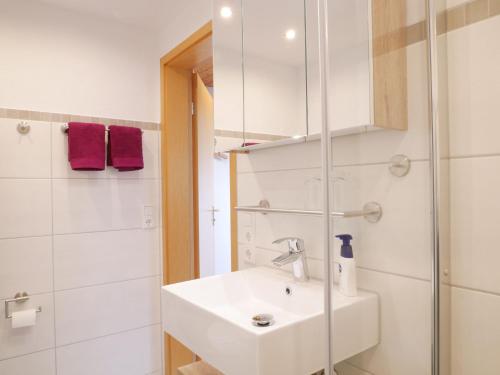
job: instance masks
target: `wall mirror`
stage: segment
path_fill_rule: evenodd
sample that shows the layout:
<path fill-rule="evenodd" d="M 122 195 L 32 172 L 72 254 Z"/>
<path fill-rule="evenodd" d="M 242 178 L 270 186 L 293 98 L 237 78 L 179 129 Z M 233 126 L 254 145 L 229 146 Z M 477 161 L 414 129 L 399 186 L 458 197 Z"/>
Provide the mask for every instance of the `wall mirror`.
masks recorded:
<path fill-rule="evenodd" d="M 214 62 L 213 66 L 214 82 L 214 120 L 215 152 L 221 152 L 241 147 L 244 142 L 243 107 L 243 67 L 242 44 L 242 21 L 241 0 L 214 0 L 213 35 L 213 52 Z"/>
<path fill-rule="evenodd" d="M 244 135 L 246 144 L 275 141 L 292 137 L 304 136 L 308 134 L 307 113 L 307 82 L 305 8 L 304 0 L 242 0 L 243 64 L 244 96 Z"/>

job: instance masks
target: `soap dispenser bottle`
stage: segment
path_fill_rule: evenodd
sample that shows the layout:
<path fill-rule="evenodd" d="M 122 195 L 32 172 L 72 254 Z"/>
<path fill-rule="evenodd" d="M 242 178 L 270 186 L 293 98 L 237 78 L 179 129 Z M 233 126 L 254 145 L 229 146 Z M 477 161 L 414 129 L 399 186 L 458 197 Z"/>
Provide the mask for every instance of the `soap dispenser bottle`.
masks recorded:
<path fill-rule="evenodd" d="M 344 242 L 341 247 L 341 257 L 339 263 L 339 289 L 340 293 L 344 295 L 349 297 L 353 297 L 357 296 L 356 266 L 355 261 L 353 255 L 353 250 L 350 241 L 352 240 L 352 236 L 348 234 L 343 234 L 341 235 L 335 236 Z"/>

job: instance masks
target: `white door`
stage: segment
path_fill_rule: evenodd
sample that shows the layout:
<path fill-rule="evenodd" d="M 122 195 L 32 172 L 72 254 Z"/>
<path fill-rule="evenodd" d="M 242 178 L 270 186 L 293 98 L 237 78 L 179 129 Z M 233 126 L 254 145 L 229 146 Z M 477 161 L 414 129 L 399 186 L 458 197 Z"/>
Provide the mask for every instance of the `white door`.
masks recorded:
<path fill-rule="evenodd" d="M 196 79 L 195 107 L 197 122 L 198 164 L 198 207 L 199 213 L 198 217 L 199 239 L 199 261 L 200 277 L 204 277 L 231 271 L 230 183 L 230 163 L 228 155 L 214 158 L 215 148 L 213 106 L 213 97 L 198 75 Z"/>
<path fill-rule="evenodd" d="M 199 263 L 200 277 L 207 277 L 215 274 L 214 231 L 215 215 L 216 211 L 214 199 L 214 136 L 213 113 L 213 99 L 210 93 L 198 75 L 196 77 L 196 91 L 194 97 L 194 103 L 197 121 L 198 159 L 198 212 L 199 244 Z"/>
<path fill-rule="evenodd" d="M 229 155 L 223 154 L 224 157 L 215 158 L 215 179 L 214 198 L 215 206 L 218 211 L 214 214 L 216 219 L 214 228 L 215 248 L 215 274 L 221 274 L 231 272 L 231 231 L 230 188 L 230 162 Z"/>

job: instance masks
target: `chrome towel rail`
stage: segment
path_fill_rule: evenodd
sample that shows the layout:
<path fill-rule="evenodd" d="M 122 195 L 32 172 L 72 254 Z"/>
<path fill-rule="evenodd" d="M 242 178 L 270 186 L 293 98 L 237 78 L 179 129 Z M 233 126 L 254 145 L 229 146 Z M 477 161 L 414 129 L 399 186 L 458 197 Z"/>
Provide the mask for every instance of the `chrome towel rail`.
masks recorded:
<path fill-rule="evenodd" d="M 63 133 L 67 133 L 69 129 L 69 125 L 67 124 L 65 124 L 61 126 L 61 130 Z M 109 130 L 107 126 L 105 130 L 107 132 L 109 132 Z M 141 129 L 141 132 L 144 133 L 144 130 Z"/>
<path fill-rule="evenodd" d="M 332 217 L 349 218 L 364 217 L 369 223 L 376 223 L 382 218 L 382 207 L 376 202 L 369 202 L 363 206 L 362 210 L 339 212 L 332 212 L 330 213 Z M 242 212 L 256 212 L 265 214 L 270 213 L 291 214 L 295 215 L 318 216 L 324 215 L 322 211 L 312 210 L 284 209 L 266 207 L 258 206 L 239 206 L 235 207 L 236 210 Z"/>

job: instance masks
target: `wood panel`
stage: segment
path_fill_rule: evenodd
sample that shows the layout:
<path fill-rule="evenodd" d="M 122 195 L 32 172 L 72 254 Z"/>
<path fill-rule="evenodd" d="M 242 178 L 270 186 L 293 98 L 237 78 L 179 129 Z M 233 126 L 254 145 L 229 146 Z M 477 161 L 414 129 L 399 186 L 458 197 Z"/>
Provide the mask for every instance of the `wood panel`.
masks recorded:
<path fill-rule="evenodd" d="M 193 194 L 193 211 L 196 216 L 193 225 L 194 258 L 194 278 L 200 278 L 200 267 L 199 244 L 199 220 L 198 216 L 199 210 L 199 176 L 198 161 L 199 157 L 198 152 L 199 148 L 198 141 L 198 110 L 193 110 L 197 101 L 198 78 L 196 74 L 192 73 L 191 75 L 192 95 L 192 156 Z"/>
<path fill-rule="evenodd" d="M 162 160 L 163 196 L 164 249 L 163 280 L 166 285 L 194 278 L 193 222 L 192 197 L 193 186 L 192 167 L 191 98 L 191 72 L 166 66 L 163 70 L 164 92 L 164 117 L 162 123 Z M 170 336 L 166 336 L 165 345 L 165 356 L 167 364 L 167 374 L 175 374 L 178 367 L 192 362 L 194 358 L 193 354 L 181 344 Z"/>
<path fill-rule="evenodd" d="M 192 34 L 185 40 L 161 58 L 161 67 L 167 65 L 171 65 L 171 66 L 175 64 L 178 68 L 182 68 L 183 66 L 180 66 L 179 61 L 175 62 L 175 60 L 182 55 L 187 53 L 188 50 L 192 48 L 199 43 L 202 42 L 212 35 L 212 22 L 210 21 L 203 26 Z M 187 60 L 187 64 L 183 67 L 186 69 L 191 68 L 198 63 L 211 56 L 209 54 L 198 60 L 190 63 Z M 190 54 L 191 56 L 195 56 L 195 54 Z"/>
<path fill-rule="evenodd" d="M 233 272 L 238 270 L 238 217 L 238 213 L 235 208 L 238 204 L 237 199 L 237 153 L 231 151 L 230 156 L 230 186 L 231 228 L 231 269 Z"/>
<path fill-rule="evenodd" d="M 380 127 L 401 130 L 406 130 L 408 126 L 407 69 L 406 36 L 406 2 L 399 0 L 373 0 L 372 5 L 373 56 L 373 99 L 375 124 Z"/>
<path fill-rule="evenodd" d="M 195 66 L 193 71 L 199 75 L 206 87 L 213 87 L 214 84 L 213 79 L 213 58 L 209 58 Z"/>

